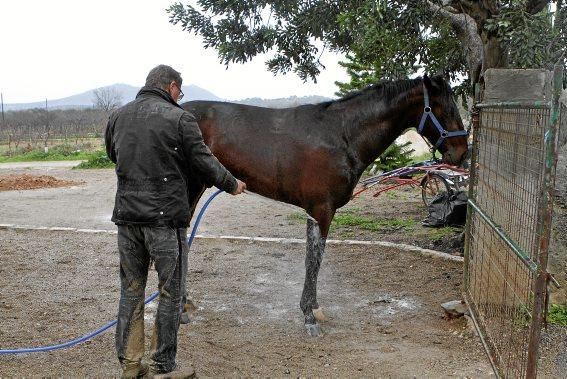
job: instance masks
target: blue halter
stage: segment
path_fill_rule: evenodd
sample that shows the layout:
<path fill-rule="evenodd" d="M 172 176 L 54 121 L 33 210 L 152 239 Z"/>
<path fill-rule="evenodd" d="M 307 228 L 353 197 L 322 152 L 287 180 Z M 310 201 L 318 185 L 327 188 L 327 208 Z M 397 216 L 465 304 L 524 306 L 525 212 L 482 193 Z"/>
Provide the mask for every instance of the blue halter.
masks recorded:
<path fill-rule="evenodd" d="M 429 104 L 429 97 L 427 89 L 423 84 L 424 94 L 424 109 L 417 131 L 423 138 L 423 130 L 428 116 L 436 127 L 440 134 L 439 138 L 432 148 L 433 152 L 439 148 L 446 138 L 462 136 L 468 136 L 468 132 L 466 130 L 452 131 L 448 131 L 443 128 L 441 124 L 433 113 L 431 108 Z"/>

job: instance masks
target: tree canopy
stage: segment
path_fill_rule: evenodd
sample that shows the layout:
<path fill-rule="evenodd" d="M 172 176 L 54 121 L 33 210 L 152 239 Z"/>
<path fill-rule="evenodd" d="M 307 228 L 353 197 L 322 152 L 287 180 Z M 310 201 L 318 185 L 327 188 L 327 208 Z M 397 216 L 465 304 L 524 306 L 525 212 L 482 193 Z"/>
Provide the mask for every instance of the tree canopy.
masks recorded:
<path fill-rule="evenodd" d="M 546 0 L 437 0 L 431 1 L 359 0 L 197 0 L 196 6 L 175 3 L 169 8 L 170 22 L 181 26 L 185 30 L 202 36 L 205 47 L 217 49 L 221 63 L 245 62 L 262 53 L 271 54 L 266 63 L 268 69 L 274 73 L 295 72 L 302 80 L 315 79 L 324 67 L 319 59 L 325 50 L 347 54 L 347 61 L 342 63 L 352 77 L 351 83 L 343 83 L 341 89 L 345 91 L 363 86 L 379 79 L 393 79 L 405 77 L 421 69 L 430 72 L 443 72 L 451 78 L 468 78 L 467 83 L 476 83 L 486 69 L 495 67 L 550 68 L 561 57 L 567 45 L 567 6 L 563 0 L 552 1 Z"/>

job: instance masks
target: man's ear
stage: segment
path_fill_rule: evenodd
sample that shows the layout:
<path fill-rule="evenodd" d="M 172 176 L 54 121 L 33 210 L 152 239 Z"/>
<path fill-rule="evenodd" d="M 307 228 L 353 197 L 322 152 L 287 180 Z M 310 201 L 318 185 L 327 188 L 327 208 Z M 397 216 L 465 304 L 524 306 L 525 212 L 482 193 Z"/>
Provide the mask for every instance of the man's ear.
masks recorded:
<path fill-rule="evenodd" d="M 175 82 L 173 81 L 171 81 L 168 85 L 166 89 L 166 92 L 170 94 L 172 97 L 173 95 L 173 87 L 175 86 Z"/>

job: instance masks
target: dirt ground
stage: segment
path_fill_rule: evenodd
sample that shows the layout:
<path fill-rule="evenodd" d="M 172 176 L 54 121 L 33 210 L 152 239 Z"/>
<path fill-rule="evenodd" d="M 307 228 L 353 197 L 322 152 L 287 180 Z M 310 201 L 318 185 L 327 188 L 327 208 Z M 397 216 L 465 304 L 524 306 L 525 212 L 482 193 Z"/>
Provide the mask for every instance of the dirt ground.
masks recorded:
<path fill-rule="evenodd" d="M 459 297 L 461 271 L 459 263 L 424 257 L 394 249 L 373 250 L 359 247 L 329 246 L 319 281 L 319 298 L 329 320 L 323 324 L 325 336 L 315 339 L 308 337 L 301 324 L 303 318 L 298 306 L 303 280 L 303 245 L 295 245 L 198 240 L 193 247 L 189 280 L 192 298 L 199 307 L 191 323 L 181 327 L 178 358 L 181 363 L 192 363 L 199 375 L 214 377 L 241 376 L 391 376 L 400 377 L 423 376 L 490 377 L 491 370 L 477 339 L 470 336 L 462 320 L 445 321 L 439 304 Z M 118 267 L 114 236 L 105 234 L 83 234 L 68 232 L 0 230 L 3 263 L 0 272 L 2 323 L 0 339 L 3 349 L 60 343 L 82 335 L 113 319 L 119 294 Z M 0 376 L 65 376 L 69 374 L 107 377 L 119 374 L 114 352 L 112 331 L 86 343 L 68 350 L 22 356 L 0 356 Z M 152 303 L 146 314 L 148 341 L 155 309 Z M 155 291 L 155 272 L 148 287 Z"/>
<path fill-rule="evenodd" d="M 110 221 L 114 200 L 116 181 L 113 170 L 74 170 L 58 167 L 11 168 L 7 165 L 0 165 L 0 176 L 51 176 L 58 180 L 76 183 L 70 186 L 54 189 L 49 188 L 29 190 L 0 191 L 0 224 L 107 230 L 115 230 L 114 224 Z M 412 188 L 405 188 L 375 197 L 370 189 L 341 209 L 337 214 L 350 215 L 380 221 L 380 225 L 366 229 L 347 225 L 331 227 L 329 239 L 384 240 L 397 243 L 404 243 L 454 254 L 459 254 L 461 243 L 460 238 L 461 230 L 426 228 L 421 226 L 420 221 L 427 217 L 427 211 L 422 202 L 420 190 Z M 205 235 L 256 236 L 262 237 L 305 238 L 305 224 L 304 213 L 301 209 L 252 195 L 232 196 L 222 193 L 211 204 L 199 227 L 199 233 Z M 211 188 L 206 192 L 197 208 L 214 192 Z"/>
<path fill-rule="evenodd" d="M 319 278 L 319 301 L 328 318 L 322 325 L 325 335 L 319 338 L 310 338 L 304 330 L 299 303 L 304 275 L 304 243 L 265 243 L 197 238 L 191 250 L 189 280 L 190 293 L 198 308 L 191 323 L 180 328 L 178 359 L 182 365 L 193 365 L 198 375 L 205 377 L 448 377 L 492 378 L 493 373 L 477 337 L 472 336 L 463 319 L 444 320 L 440 303 L 461 298 L 462 263 L 424 256 L 394 248 L 329 244 Z M 0 349 L 49 345 L 64 342 L 83 335 L 115 318 L 119 290 L 116 236 L 109 233 L 94 233 L 0 228 Z M 0 223 L 5 224 L 116 230 L 109 220 L 115 186 L 114 172 L 42 168 L 38 169 L 3 169 L 0 174 L 52 175 L 58 179 L 84 183 L 72 187 L 0 192 Z M 370 217 L 413 220 L 411 231 L 389 223 L 382 229 L 374 231 L 350 227 L 335 227 L 329 238 L 379 240 L 406 243 L 455 253 L 454 242 L 459 229 L 431 243 L 438 230 L 420 227 L 419 221 L 427 215 L 416 191 L 411 189 L 373 198 L 370 193 L 350 203 L 342 213 Z M 305 227 L 299 211 L 251 196 L 221 195 L 213 203 L 199 230 L 200 234 L 303 238 Z M 83 376 L 112 377 L 119 375 L 112 330 L 88 342 L 66 350 L 18 356 L 0 356 L 0 377 L 59 376 Z M 540 376 L 552 378 L 564 376 L 565 333 L 563 329 L 552 328 L 544 334 Z M 146 307 L 146 334 L 149 342 L 155 310 L 155 302 Z M 147 293 L 155 292 L 156 278 L 152 269 Z"/>
<path fill-rule="evenodd" d="M 60 180 L 52 176 L 46 175 L 37 175 L 23 174 L 21 175 L 12 175 L 0 176 L 0 191 L 28 190 L 32 189 L 49 188 L 66 187 L 76 185 L 82 183 L 63 180 Z"/>

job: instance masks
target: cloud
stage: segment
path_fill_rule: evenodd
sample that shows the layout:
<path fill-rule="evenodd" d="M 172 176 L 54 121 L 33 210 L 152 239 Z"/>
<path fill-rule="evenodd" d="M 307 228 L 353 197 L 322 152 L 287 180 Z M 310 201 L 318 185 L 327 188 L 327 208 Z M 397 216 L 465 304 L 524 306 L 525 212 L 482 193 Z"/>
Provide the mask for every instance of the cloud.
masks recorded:
<path fill-rule="evenodd" d="M 251 62 L 243 65 L 232 65 L 227 69 L 219 63 L 215 50 L 203 49 L 199 37 L 182 31 L 180 27 L 170 24 L 165 9 L 174 1 L 170 0 L 138 1 L 132 0 L 87 2 L 70 0 L 47 1 L 32 0 L 23 2 L 15 1 L 3 1 L 0 17 L 0 33 L 3 37 L 2 56 L 0 71 L 0 91 L 4 96 L 4 101 L 12 103 L 37 101 L 64 97 L 91 89 L 116 83 L 125 83 L 137 86 L 142 85 L 149 70 L 156 65 L 162 63 L 171 65 L 182 73 L 185 84 L 195 84 L 227 99 L 239 99 L 251 97 L 274 98 L 278 97 L 314 95 L 332 96 L 336 89 L 334 80 L 347 81 L 347 74 L 336 64 L 341 57 L 328 53 L 322 57 L 327 69 L 320 75 L 317 85 L 311 82 L 303 83 L 293 74 L 275 77 L 264 68 L 264 57 L 258 57 Z"/>

